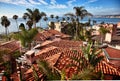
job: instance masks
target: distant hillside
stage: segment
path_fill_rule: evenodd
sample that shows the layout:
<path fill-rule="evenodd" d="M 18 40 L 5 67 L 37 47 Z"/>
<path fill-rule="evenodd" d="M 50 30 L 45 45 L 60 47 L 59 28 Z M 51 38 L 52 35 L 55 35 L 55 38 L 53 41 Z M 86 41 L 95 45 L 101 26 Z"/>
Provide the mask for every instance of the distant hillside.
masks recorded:
<path fill-rule="evenodd" d="M 94 17 L 99 18 L 120 18 L 120 14 L 116 15 L 94 15 Z"/>

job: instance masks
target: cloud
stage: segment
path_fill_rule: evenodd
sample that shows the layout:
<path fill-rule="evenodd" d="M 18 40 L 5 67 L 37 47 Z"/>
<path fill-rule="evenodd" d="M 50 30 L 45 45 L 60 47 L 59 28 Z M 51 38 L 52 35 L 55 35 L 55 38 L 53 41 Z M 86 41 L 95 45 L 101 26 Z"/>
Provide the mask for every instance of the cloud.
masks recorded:
<path fill-rule="evenodd" d="M 92 3 L 97 1 L 99 0 L 90 0 L 87 2 Z"/>
<path fill-rule="evenodd" d="M 70 0 L 67 2 L 68 6 L 72 6 L 72 3 L 77 1 L 75 0 Z"/>
<path fill-rule="evenodd" d="M 92 14 L 97 15 L 102 15 L 115 14 L 120 14 L 120 13 L 119 9 L 115 8 L 110 7 L 112 8 L 107 8 L 100 6 L 96 6 L 98 7 L 89 7 L 86 9 L 92 13 Z"/>
<path fill-rule="evenodd" d="M 82 4 L 84 6 L 97 1 L 99 0 L 88 0 L 88 1 Z"/>
<path fill-rule="evenodd" d="M 36 0 L 29 0 L 30 3 L 34 5 L 40 5 L 40 3 L 35 1 Z"/>
<path fill-rule="evenodd" d="M 48 5 L 48 3 L 43 0 L 38 0 L 41 4 Z"/>
<path fill-rule="evenodd" d="M 48 5 L 47 1 L 46 3 L 45 0 L 37 0 L 39 1 L 33 0 L 0 0 L 0 2 L 2 2 L 12 4 L 18 5 L 22 6 L 20 5 L 24 6 L 28 6 L 41 5 Z"/>
<path fill-rule="evenodd" d="M 0 0 L 0 2 L 12 4 L 25 6 L 31 6 L 30 2 L 29 4 L 28 1 L 24 0 Z"/>
<path fill-rule="evenodd" d="M 48 8 L 53 9 L 63 9 L 68 7 L 64 4 L 59 4 L 55 1 L 57 0 L 51 0 L 50 2 L 50 6 L 49 4 Z"/>
<path fill-rule="evenodd" d="M 49 8 L 53 9 L 57 8 L 55 9 L 62 9 L 67 8 L 67 6 L 62 4 L 56 4 L 52 5 L 49 5 Z"/>
<path fill-rule="evenodd" d="M 51 3 L 53 5 L 55 5 L 57 3 L 56 0 L 51 0 L 50 4 Z"/>

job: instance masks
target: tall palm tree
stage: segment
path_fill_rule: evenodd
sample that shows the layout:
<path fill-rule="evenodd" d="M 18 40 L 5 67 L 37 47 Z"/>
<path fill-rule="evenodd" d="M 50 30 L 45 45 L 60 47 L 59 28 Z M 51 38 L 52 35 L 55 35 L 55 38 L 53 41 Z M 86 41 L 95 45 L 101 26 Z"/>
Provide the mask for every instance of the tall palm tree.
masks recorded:
<path fill-rule="evenodd" d="M 75 9 L 76 21 L 76 39 L 78 36 L 78 32 L 79 20 L 79 19 L 83 20 L 82 19 L 87 16 L 92 16 L 92 14 L 87 11 L 83 6 L 79 6 L 81 7 L 76 7 L 72 8 Z"/>
<path fill-rule="evenodd" d="M 62 20 L 63 21 L 67 20 L 63 17 Z"/>
<path fill-rule="evenodd" d="M 75 14 L 71 13 L 68 13 L 64 14 L 65 16 L 70 17 L 71 21 L 74 22 Z"/>
<path fill-rule="evenodd" d="M 39 21 L 40 23 L 40 28 L 41 26 L 41 20 L 43 17 L 48 16 L 43 12 L 41 12 L 41 19 Z"/>
<path fill-rule="evenodd" d="M 59 17 L 59 16 L 57 16 L 55 17 L 58 22 L 59 20 L 58 21 Z"/>
<path fill-rule="evenodd" d="M 47 24 L 47 20 L 49 19 L 45 16 L 43 19 L 45 22 L 46 20 L 46 26 Z"/>
<path fill-rule="evenodd" d="M 1 25 L 5 27 L 5 28 L 6 38 L 7 36 L 7 32 L 9 24 L 10 26 L 10 21 L 8 20 L 6 16 L 2 16 L 1 19 Z"/>
<path fill-rule="evenodd" d="M 98 22 L 95 20 L 91 21 L 93 22 L 93 26 L 94 25 Z"/>
<path fill-rule="evenodd" d="M 30 19 L 29 22 L 28 20 L 26 24 L 28 25 L 28 30 L 32 29 L 33 23 Z"/>
<path fill-rule="evenodd" d="M 53 21 L 54 15 L 52 14 L 51 13 L 50 18 L 52 19 L 52 23 Z"/>
<path fill-rule="evenodd" d="M 25 25 L 26 27 L 26 22 L 27 16 L 24 14 L 22 18 L 25 20 Z"/>
<path fill-rule="evenodd" d="M 71 17 L 67 17 L 67 22 L 69 22 L 70 18 Z"/>
<path fill-rule="evenodd" d="M 102 25 L 99 30 L 99 31 L 101 35 L 101 44 L 102 44 L 106 34 L 107 33 L 111 32 L 108 30 L 110 29 L 104 28 Z"/>
<path fill-rule="evenodd" d="M 13 18 L 16 22 L 17 27 L 18 31 L 19 31 L 17 19 L 18 19 L 18 16 L 17 15 L 13 15 Z"/>
<path fill-rule="evenodd" d="M 40 12 L 38 9 L 34 9 L 32 10 L 28 8 L 26 9 L 27 11 L 27 13 L 23 13 L 33 22 L 35 29 L 36 27 L 36 23 L 40 21 L 38 20 L 41 20 L 43 16 L 47 16 L 46 15 L 44 12 Z"/>

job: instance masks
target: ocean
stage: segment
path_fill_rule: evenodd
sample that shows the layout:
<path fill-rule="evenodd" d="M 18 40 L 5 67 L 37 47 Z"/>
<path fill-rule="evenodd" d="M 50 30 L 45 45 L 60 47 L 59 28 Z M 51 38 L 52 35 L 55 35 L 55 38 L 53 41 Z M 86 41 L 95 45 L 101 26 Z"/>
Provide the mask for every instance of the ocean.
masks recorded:
<path fill-rule="evenodd" d="M 116 23 L 120 22 L 120 18 L 90 18 L 91 20 L 91 25 L 93 20 L 94 20 L 98 23 L 96 24 L 103 22 L 104 20 L 105 23 L 109 23 L 118 24 Z M 9 27 L 8 25 L 8 32 L 11 33 L 9 32 L 14 32 L 18 31 L 16 21 L 14 19 L 10 18 L 9 19 L 11 23 Z M 46 24 L 46 21 L 42 20 L 36 24 L 39 28 L 40 26 L 44 28 L 47 28 L 48 27 L 48 23 L 51 21 L 50 17 L 47 22 Z M 18 20 L 17 18 L 18 26 L 22 23 L 26 24 L 25 23 L 25 20 L 21 18 L 19 18 Z M 0 34 L 5 33 L 5 29 L 0 23 Z M 85 18 L 84 19 L 79 22 L 82 22 L 84 23 L 87 22 L 89 18 Z M 51 19 L 53 20 L 52 21 L 56 22 L 58 20 L 54 19 Z M 59 19 L 62 20 L 62 18 Z M 1 19 L 0 21 L 1 23 Z"/>

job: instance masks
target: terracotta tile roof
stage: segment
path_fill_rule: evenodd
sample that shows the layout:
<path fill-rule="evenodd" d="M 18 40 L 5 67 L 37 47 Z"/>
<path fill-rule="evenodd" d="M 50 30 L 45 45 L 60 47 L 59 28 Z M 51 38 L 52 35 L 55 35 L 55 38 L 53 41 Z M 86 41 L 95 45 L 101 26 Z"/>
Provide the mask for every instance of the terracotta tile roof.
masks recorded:
<path fill-rule="evenodd" d="M 47 30 L 41 33 L 39 33 L 35 36 L 34 40 L 37 41 L 43 41 L 54 36 L 59 36 L 61 38 L 71 37 L 68 35 L 67 35 L 55 30 Z"/>
<path fill-rule="evenodd" d="M 53 65 L 60 70 L 65 69 L 66 75 L 69 79 L 73 73 L 77 73 L 78 66 L 79 67 L 81 71 L 83 68 L 84 67 L 80 66 L 81 64 L 71 58 L 75 58 L 79 59 L 82 58 L 84 59 L 84 63 L 88 63 L 84 58 L 81 50 L 80 49 L 80 45 L 82 45 L 82 42 L 76 41 L 62 40 L 58 40 L 60 41 L 49 42 L 51 41 L 47 42 L 46 40 L 47 43 L 42 44 L 42 46 L 46 46 L 45 48 L 41 49 L 38 53 L 37 55 L 36 53 L 36 59 L 39 59 L 48 61 L 51 64 L 49 65 Z M 120 71 L 116 70 L 118 69 L 116 68 L 104 61 L 101 61 L 96 67 L 96 69 L 95 67 L 96 72 L 100 70 L 102 70 L 103 73 L 109 75 L 116 75 L 120 76 Z M 32 73 L 28 74 L 26 78 L 27 78 L 27 81 L 31 81 L 35 79 L 34 78 L 32 74 L 30 74 Z M 68 67 L 66 66 L 70 65 L 71 64 L 77 65 L 76 66 Z M 75 51 L 77 50 L 73 50 L 79 47 L 79 50 Z M 41 75 L 39 71 L 38 73 Z"/>
<path fill-rule="evenodd" d="M 81 71 L 83 69 L 78 62 L 73 60 L 72 58 L 77 57 L 77 59 L 83 58 L 84 59 L 84 58 L 81 52 L 79 51 L 80 52 L 76 52 L 68 50 L 68 51 L 62 53 L 55 65 L 55 67 L 59 69 L 59 70 L 63 70 L 61 69 L 65 68 L 65 70 L 67 73 L 66 72 L 68 79 L 73 73 L 77 73 L 77 68 L 79 67 Z M 101 70 L 104 74 L 112 75 L 116 75 L 120 76 L 120 72 L 118 71 L 116 71 L 118 70 L 105 62 L 103 60 L 101 63 L 100 62 L 96 68 L 96 72 L 97 71 Z M 74 66 L 67 68 L 65 67 L 71 64 L 72 64 L 76 65 L 76 67 L 73 67 Z M 84 63 L 88 63 L 86 62 L 88 61 L 84 60 Z M 72 68 L 72 71 L 71 69 Z"/>
<path fill-rule="evenodd" d="M 48 31 L 48 32 L 54 35 L 61 35 L 62 36 L 64 34 L 56 30 L 51 30 L 53 29 L 49 30 Z"/>
<path fill-rule="evenodd" d="M 20 43 L 17 41 L 11 41 L 0 45 L 0 49 L 7 49 L 11 51 L 9 52 L 13 52 L 19 49 L 20 47 Z"/>
<path fill-rule="evenodd" d="M 53 46 L 63 48 L 76 49 L 80 49 L 80 46 L 83 44 L 82 41 L 76 41 L 64 40 L 58 40 L 60 41 L 55 41 L 49 44 L 46 45 L 51 46 Z"/>
<path fill-rule="evenodd" d="M 45 59 L 55 54 L 57 54 L 61 52 L 61 49 L 56 47 L 52 47 L 54 46 L 47 48 L 44 50 L 42 50 L 36 54 L 36 58 L 43 59 Z"/>
<path fill-rule="evenodd" d="M 42 33 L 38 33 L 35 37 L 34 40 L 37 41 L 42 41 L 46 40 L 46 38 Z"/>
<path fill-rule="evenodd" d="M 58 35 L 62 37 L 60 38 L 63 38 L 70 37 L 70 36 L 62 33 L 56 30 L 51 30 L 53 29 L 47 31 L 54 35 Z"/>
<path fill-rule="evenodd" d="M 103 61 L 99 63 L 98 62 L 98 66 L 94 69 L 97 71 L 101 70 L 104 74 L 112 75 L 116 75 L 120 76 L 120 72 L 118 71 L 116 71 L 118 70 L 107 63 Z"/>
<path fill-rule="evenodd" d="M 107 55 L 106 55 L 110 63 L 114 65 L 115 66 L 120 67 L 120 50 L 115 48 L 109 47 L 108 46 L 105 50 L 107 53 Z"/>
<path fill-rule="evenodd" d="M 15 81 L 19 81 L 19 78 L 17 73 L 15 73 L 11 75 L 12 79 Z"/>
<path fill-rule="evenodd" d="M 33 73 L 30 73 L 26 75 L 25 76 L 24 80 L 27 81 L 34 81 L 35 80 L 34 77 Z M 41 75 L 40 71 L 36 71 L 40 79 L 42 77 L 42 73 Z"/>
<path fill-rule="evenodd" d="M 114 48 L 108 47 L 107 46 L 106 50 L 110 57 L 115 58 L 120 58 L 120 50 Z"/>
<path fill-rule="evenodd" d="M 47 31 L 45 31 L 42 33 L 46 38 L 51 38 L 49 37 L 53 36 L 53 34 Z"/>

